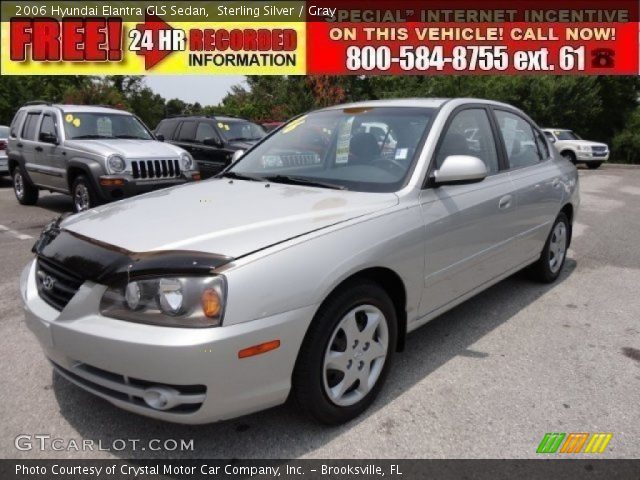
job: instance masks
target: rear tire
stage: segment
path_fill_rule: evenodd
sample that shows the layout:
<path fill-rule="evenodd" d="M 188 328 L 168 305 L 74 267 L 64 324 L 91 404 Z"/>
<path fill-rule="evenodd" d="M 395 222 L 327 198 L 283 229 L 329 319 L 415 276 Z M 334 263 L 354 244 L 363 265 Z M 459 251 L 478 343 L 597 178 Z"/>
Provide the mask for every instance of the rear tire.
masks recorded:
<path fill-rule="evenodd" d="M 565 262 L 569 241 L 571 228 L 567 217 L 562 211 L 556 219 L 549 235 L 547 239 L 540 257 L 537 262 L 531 266 L 530 271 L 534 279 L 544 283 L 552 283 L 557 279 L 561 272 Z"/>
<path fill-rule="evenodd" d="M 72 185 L 71 192 L 73 203 L 73 208 L 76 213 L 84 211 L 95 207 L 99 205 L 98 197 L 90 181 L 83 175 L 79 175 L 75 179 Z"/>
<path fill-rule="evenodd" d="M 358 416 L 371 404 L 382 387 L 391 364 L 397 341 L 397 322 L 395 308 L 386 291 L 377 284 L 367 280 L 345 284 L 325 302 L 316 314 L 300 349 L 292 380 L 292 394 L 300 409 L 322 423 L 335 425 L 346 422 Z"/>
<path fill-rule="evenodd" d="M 37 187 L 31 183 L 22 167 L 17 165 L 12 173 L 13 187 L 16 198 L 21 205 L 34 205 L 37 203 L 39 196 L 39 191 Z"/>
<path fill-rule="evenodd" d="M 598 169 L 602 164 L 602 162 L 589 162 L 586 164 L 589 169 Z"/>

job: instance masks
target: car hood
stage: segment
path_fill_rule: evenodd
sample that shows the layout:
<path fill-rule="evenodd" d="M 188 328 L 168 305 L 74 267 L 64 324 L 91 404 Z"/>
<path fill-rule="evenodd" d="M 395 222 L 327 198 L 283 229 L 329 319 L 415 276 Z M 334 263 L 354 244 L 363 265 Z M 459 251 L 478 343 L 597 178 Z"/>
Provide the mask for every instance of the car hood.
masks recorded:
<path fill-rule="evenodd" d="M 177 157 L 185 151 L 177 146 L 168 143 L 152 140 L 116 139 L 106 139 L 102 140 L 71 140 L 64 142 L 67 147 L 84 152 L 105 156 L 112 155 L 119 155 L 124 158 L 133 159 L 137 158 L 172 157 Z"/>
<path fill-rule="evenodd" d="M 302 186 L 223 179 L 212 179 L 207 181 L 188 184 L 153 192 L 134 198 L 103 206 L 69 217 L 61 224 L 62 228 L 90 238 L 135 252 L 170 250 L 189 250 L 226 255 L 236 258 L 295 237 L 386 208 L 397 204 L 398 198 L 394 193 L 363 193 Z"/>
<path fill-rule="evenodd" d="M 577 146 L 587 146 L 591 147 L 595 146 L 602 147 L 608 147 L 607 144 L 603 143 L 585 140 L 566 140 L 562 141 L 557 142 L 565 145 L 569 145 L 569 144 Z"/>

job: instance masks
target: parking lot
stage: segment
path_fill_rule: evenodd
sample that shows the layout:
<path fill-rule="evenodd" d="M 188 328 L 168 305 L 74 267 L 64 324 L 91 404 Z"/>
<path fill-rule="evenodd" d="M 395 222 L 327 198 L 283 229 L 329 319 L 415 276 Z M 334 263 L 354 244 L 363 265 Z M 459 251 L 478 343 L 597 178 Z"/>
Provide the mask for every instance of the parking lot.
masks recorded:
<path fill-rule="evenodd" d="M 0 388 L 0 458 L 144 458 L 149 457 L 248 458 L 511 458 L 536 457 L 536 449 L 546 432 L 613 432 L 613 437 L 603 457 L 637 457 L 640 440 L 640 225 L 640 168 L 608 166 L 594 172 L 580 168 L 582 204 L 565 270 L 558 282 L 550 286 L 533 283 L 523 274 L 516 274 L 410 335 L 404 352 L 399 355 L 381 394 L 371 409 L 351 423 L 334 429 L 316 425 L 287 405 L 228 422 L 192 427 L 168 424 L 126 413 L 85 392 L 53 374 L 36 341 L 23 322 L 17 282 L 22 268 L 32 257 L 30 249 L 43 226 L 57 214 L 72 210 L 69 197 L 43 193 L 37 207 L 18 206 L 7 177 L 0 177 Z M 16 436 L 44 434 L 63 439 L 62 446 L 87 439 L 108 449 L 116 439 L 140 439 L 136 452 L 129 442 L 124 450 L 38 450 L 19 451 L 13 444 Z M 150 439 L 193 440 L 193 451 L 153 451 L 145 447 Z"/>

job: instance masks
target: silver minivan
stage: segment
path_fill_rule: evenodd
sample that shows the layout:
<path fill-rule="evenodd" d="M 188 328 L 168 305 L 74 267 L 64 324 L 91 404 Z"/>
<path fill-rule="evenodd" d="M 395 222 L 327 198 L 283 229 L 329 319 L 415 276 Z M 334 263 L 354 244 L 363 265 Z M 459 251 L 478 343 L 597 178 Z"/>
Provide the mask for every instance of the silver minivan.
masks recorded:
<path fill-rule="evenodd" d="M 23 271 L 20 287 L 27 321 L 59 375 L 122 408 L 167 421 L 196 424 L 231 418 L 283 403 L 291 395 L 304 410 L 325 424 L 345 422 L 364 411 L 379 391 L 406 334 L 504 278 L 526 267 L 539 281 L 552 282 L 560 275 L 571 239 L 572 227 L 579 204 L 577 168 L 559 155 L 533 121 L 521 111 L 504 103 L 472 99 L 401 99 L 340 105 L 298 116 L 257 144 L 216 178 L 172 188 L 90 210 L 48 225 L 35 247 L 36 257 Z"/>

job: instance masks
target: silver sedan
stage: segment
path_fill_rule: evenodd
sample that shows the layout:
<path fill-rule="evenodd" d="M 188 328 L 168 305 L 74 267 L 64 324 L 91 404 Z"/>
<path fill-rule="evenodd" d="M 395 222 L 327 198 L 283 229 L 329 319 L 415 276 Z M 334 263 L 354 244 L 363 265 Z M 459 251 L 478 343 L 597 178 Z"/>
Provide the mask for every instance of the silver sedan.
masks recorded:
<path fill-rule="evenodd" d="M 304 410 L 323 423 L 349 421 L 368 407 L 377 395 L 406 334 L 525 266 L 536 280 L 552 282 L 561 274 L 579 201 L 576 167 L 559 156 L 530 117 L 510 105 L 475 99 L 404 99 L 340 105 L 296 117 L 260 142 L 216 178 L 123 200 L 51 223 L 35 245 L 36 258 L 23 270 L 21 289 L 28 324 L 40 342 L 54 369 L 66 379 L 126 410 L 169 421 L 195 424 L 227 419 L 283 403 L 290 394 Z"/>

